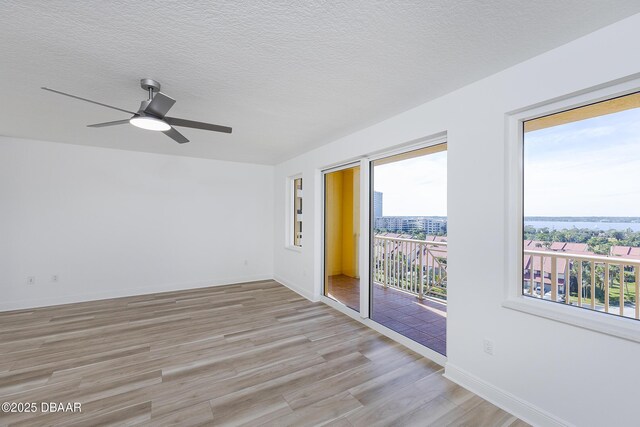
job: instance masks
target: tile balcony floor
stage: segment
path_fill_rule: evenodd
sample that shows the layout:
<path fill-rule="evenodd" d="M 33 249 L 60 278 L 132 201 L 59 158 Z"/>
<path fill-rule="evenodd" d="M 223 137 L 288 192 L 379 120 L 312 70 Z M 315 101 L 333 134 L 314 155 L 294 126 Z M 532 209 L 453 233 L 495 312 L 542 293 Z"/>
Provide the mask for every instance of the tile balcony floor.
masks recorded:
<path fill-rule="evenodd" d="M 421 300 L 416 296 L 390 288 L 385 289 L 382 285 L 374 284 L 373 289 L 373 305 L 370 317 L 375 321 L 439 353 L 446 355 L 446 328 L 447 304 L 426 298 Z M 358 311 L 359 305 L 359 280 L 347 276 L 329 276 L 328 296 Z"/>

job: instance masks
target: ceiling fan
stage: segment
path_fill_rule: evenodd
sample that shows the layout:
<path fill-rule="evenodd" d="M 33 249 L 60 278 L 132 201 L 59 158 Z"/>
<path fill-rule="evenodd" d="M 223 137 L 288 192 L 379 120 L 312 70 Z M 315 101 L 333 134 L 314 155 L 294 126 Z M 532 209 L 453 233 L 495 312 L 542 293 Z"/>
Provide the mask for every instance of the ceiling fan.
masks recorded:
<path fill-rule="evenodd" d="M 218 125 L 188 120 L 165 116 L 176 101 L 172 98 L 160 92 L 160 83 L 152 79 L 145 78 L 140 81 L 141 88 L 148 93 L 148 99 L 141 102 L 140 109 L 136 112 L 130 111 L 70 94 L 45 87 L 42 87 L 42 89 L 55 93 L 88 102 L 127 113 L 132 114 L 131 118 L 127 119 L 87 125 L 94 128 L 118 125 L 129 123 L 135 126 L 143 129 L 162 132 L 180 144 L 190 142 L 187 138 L 177 131 L 174 126 L 206 130 L 227 133 L 232 133 L 232 128 Z"/>

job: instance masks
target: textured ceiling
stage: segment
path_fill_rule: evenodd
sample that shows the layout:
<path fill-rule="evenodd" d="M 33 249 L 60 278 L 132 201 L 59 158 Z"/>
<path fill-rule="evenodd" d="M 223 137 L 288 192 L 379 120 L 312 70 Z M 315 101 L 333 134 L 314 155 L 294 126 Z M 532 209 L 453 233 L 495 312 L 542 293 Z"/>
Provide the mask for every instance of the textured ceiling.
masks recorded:
<path fill-rule="evenodd" d="M 0 2 L 0 131 L 2 135 L 179 155 L 272 164 L 413 107 L 640 11 L 639 0 L 426 0 L 404 1 L 396 0 L 290 1 L 203 1 L 185 0 L 169 2 L 98 0 L 70 1 L 4 1 Z M 86 128 L 85 124 L 126 118 L 125 114 L 39 90 L 43 85 L 134 111 L 145 96 L 137 82 L 144 76 L 160 80 L 164 92 L 177 99 L 172 116 L 233 126 L 233 135 L 182 129 L 191 142 L 180 146 L 161 134 L 141 130 L 128 125 L 100 129 Z"/>

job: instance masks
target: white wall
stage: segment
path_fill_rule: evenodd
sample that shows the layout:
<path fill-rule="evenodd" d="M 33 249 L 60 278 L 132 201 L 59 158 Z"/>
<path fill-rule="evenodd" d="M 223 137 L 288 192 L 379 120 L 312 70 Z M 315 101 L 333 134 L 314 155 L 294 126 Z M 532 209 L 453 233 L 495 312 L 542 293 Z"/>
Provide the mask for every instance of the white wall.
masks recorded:
<path fill-rule="evenodd" d="M 0 137 L 0 310 L 20 308 L 271 278 L 273 274 L 273 167 L 107 149 L 38 141 Z M 26 285 L 27 276 L 36 276 L 35 285 Z M 59 275 L 58 283 L 50 283 L 50 276 Z"/>
<path fill-rule="evenodd" d="M 579 425 L 638 425 L 637 396 L 640 385 L 640 368 L 623 367 L 623 361 L 636 364 L 640 358 L 640 344 L 507 309 L 501 305 L 505 297 L 505 132 L 507 113 L 638 73 L 640 69 L 637 41 L 640 37 L 640 14 L 630 18 L 416 108 L 278 165 L 275 174 L 276 200 L 275 275 L 280 281 L 312 299 L 318 298 L 322 276 L 320 269 L 320 169 L 338 163 L 421 138 L 446 132 L 448 137 L 449 288 L 447 372 L 516 413 L 538 423 L 549 424 L 557 421 Z M 305 181 L 305 241 L 301 253 L 284 249 L 285 206 L 284 184 L 286 177 L 301 172 Z M 483 338 L 494 340 L 494 357 L 483 353 Z M 479 251 L 478 241 L 485 242 Z"/>

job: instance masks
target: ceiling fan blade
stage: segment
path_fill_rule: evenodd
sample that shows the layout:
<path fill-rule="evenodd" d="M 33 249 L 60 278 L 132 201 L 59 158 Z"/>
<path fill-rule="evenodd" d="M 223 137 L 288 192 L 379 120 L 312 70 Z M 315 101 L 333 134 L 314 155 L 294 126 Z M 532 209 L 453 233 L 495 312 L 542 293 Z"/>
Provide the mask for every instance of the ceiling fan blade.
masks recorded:
<path fill-rule="evenodd" d="M 52 89 L 44 87 L 41 87 L 41 89 L 49 91 L 55 93 L 73 98 L 91 103 L 105 107 L 131 114 L 135 114 L 134 112 L 109 105 L 84 98 L 66 93 Z"/>
<path fill-rule="evenodd" d="M 157 92 L 154 96 L 150 103 L 147 106 L 144 111 L 144 112 L 160 118 L 163 118 L 166 114 L 169 111 L 176 101 L 172 98 L 166 95 L 161 92 Z"/>
<path fill-rule="evenodd" d="M 99 123 L 95 124 L 87 125 L 87 127 L 97 128 L 111 126 L 124 124 L 128 124 L 130 119 L 123 119 L 125 120 L 120 120 L 108 122 Z"/>
<path fill-rule="evenodd" d="M 168 130 L 162 132 L 177 142 L 181 144 L 189 142 L 190 141 L 174 128 L 172 126 L 172 128 Z"/>
<path fill-rule="evenodd" d="M 206 123 L 188 120 L 177 118 L 169 117 L 165 117 L 164 120 L 168 123 L 173 126 L 186 127 L 205 130 L 227 133 L 232 133 L 232 128 L 224 126 Z"/>

